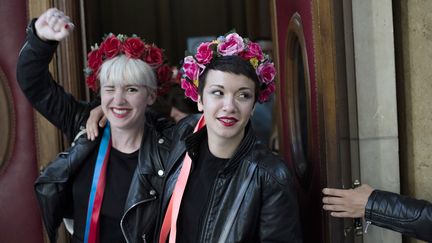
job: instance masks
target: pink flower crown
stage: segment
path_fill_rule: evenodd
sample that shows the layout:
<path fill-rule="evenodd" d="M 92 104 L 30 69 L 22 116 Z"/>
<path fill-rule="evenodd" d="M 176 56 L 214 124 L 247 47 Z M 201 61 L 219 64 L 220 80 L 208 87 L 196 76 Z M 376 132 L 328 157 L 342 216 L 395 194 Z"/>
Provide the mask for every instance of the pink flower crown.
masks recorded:
<path fill-rule="evenodd" d="M 259 44 L 242 37 L 236 33 L 230 33 L 225 36 L 222 36 L 217 39 L 210 42 L 204 42 L 199 45 L 197 49 L 197 53 L 193 56 L 186 56 L 181 69 L 182 75 L 181 82 L 181 86 L 185 91 L 185 95 L 197 103 L 198 99 L 198 93 L 199 77 L 204 71 L 207 65 L 215 58 L 223 56 L 239 56 L 250 63 L 255 70 L 260 82 L 258 101 L 261 103 L 268 101 L 270 96 L 275 92 L 275 84 L 274 80 L 276 75 L 276 70 L 274 64 L 267 55 L 263 53 Z"/>
<path fill-rule="evenodd" d="M 92 90 L 96 92 L 98 88 L 97 76 L 101 66 L 105 60 L 111 59 L 119 55 L 123 54 L 130 58 L 136 59 L 140 59 L 150 65 L 155 72 L 157 78 L 158 88 L 158 95 L 163 95 L 163 92 L 166 92 L 166 87 L 168 86 L 172 76 L 172 71 L 170 66 L 163 62 L 167 59 L 164 56 L 163 49 L 159 48 L 154 44 L 147 44 L 142 39 L 135 35 L 131 37 L 122 34 L 116 35 L 110 33 L 103 40 L 100 45 L 96 44 L 91 47 L 91 51 L 88 53 L 87 60 L 87 66 L 84 71 L 86 75 L 86 82 L 88 87 Z"/>

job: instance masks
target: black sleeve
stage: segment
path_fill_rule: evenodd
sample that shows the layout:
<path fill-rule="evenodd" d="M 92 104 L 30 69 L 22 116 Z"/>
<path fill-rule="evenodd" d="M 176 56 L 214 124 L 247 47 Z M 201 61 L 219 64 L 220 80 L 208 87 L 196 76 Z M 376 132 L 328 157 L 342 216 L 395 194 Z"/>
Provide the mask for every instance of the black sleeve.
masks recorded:
<path fill-rule="evenodd" d="M 86 120 L 89 114 L 89 110 L 95 105 L 85 102 L 79 102 L 70 94 L 66 92 L 63 88 L 54 81 L 49 70 L 49 64 L 59 43 L 55 41 L 50 41 L 46 42 L 39 39 L 35 32 L 34 21 L 33 19 L 28 28 L 25 43 L 20 52 L 17 67 L 17 80 L 23 92 L 33 107 L 54 125 L 58 128 L 72 140 L 75 134 L 77 134 L 81 125 L 85 125 Z"/>
<path fill-rule="evenodd" d="M 286 166 L 282 166 L 283 161 L 281 159 L 278 167 L 274 170 L 279 172 L 277 177 L 274 172 L 272 176 L 267 176 L 265 187 L 263 190 L 262 201 L 260 212 L 260 226 L 259 228 L 260 242 L 280 242 L 301 243 L 302 241 L 301 229 L 299 215 L 299 210 L 296 193 L 294 189 L 292 174 Z M 275 156 L 273 160 L 277 160 Z"/>
<path fill-rule="evenodd" d="M 427 241 L 432 241 L 432 204 L 424 200 L 420 200 L 390 192 L 375 190 L 371 195 L 368 200 L 365 211 L 365 220 L 370 222 L 375 225 L 396 231 L 406 235 L 412 237 Z"/>

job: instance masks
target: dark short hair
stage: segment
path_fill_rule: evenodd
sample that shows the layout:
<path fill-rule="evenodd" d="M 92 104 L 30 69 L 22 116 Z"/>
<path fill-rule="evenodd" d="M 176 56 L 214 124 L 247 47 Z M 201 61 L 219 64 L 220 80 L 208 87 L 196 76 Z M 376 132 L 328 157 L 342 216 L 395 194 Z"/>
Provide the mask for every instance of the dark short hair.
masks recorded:
<path fill-rule="evenodd" d="M 216 70 L 230 73 L 239 75 L 243 75 L 250 79 L 254 82 L 255 86 L 255 102 L 257 101 L 260 89 L 260 84 L 259 79 L 254 68 L 249 62 L 238 56 L 222 56 L 213 59 L 206 67 L 203 73 L 200 75 L 199 80 L 198 93 L 202 96 L 205 85 L 207 75 L 209 70 Z"/>

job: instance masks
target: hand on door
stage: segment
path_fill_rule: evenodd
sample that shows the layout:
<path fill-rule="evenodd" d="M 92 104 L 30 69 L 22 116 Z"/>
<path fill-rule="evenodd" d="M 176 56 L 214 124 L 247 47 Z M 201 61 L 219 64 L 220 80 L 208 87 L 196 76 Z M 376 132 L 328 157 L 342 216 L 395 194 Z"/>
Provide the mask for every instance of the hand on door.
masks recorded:
<path fill-rule="evenodd" d="M 368 185 L 364 184 L 354 189 L 346 189 L 324 188 L 322 191 L 324 195 L 323 200 L 323 210 L 330 211 L 330 215 L 334 217 L 342 217 L 357 218 L 364 217 L 365 213 L 365 208 L 369 197 L 374 189 Z"/>

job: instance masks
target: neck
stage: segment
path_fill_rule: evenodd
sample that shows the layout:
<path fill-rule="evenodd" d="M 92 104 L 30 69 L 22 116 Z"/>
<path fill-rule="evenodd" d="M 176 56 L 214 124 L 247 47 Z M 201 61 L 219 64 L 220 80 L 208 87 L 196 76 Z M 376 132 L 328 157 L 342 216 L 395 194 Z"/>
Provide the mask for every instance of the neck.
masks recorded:
<path fill-rule="evenodd" d="M 233 156 L 235 151 L 240 144 L 244 136 L 244 130 L 243 133 L 236 137 L 227 139 L 223 139 L 219 137 L 208 134 L 208 144 L 210 152 L 215 156 L 219 158 L 225 159 L 229 159 Z"/>
<path fill-rule="evenodd" d="M 144 127 L 138 129 L 126 130 L 111 128 L 112 147 L 118 150 L 123 153 L 131 153 L 137 151 L 140 147 L 141 143 L 144 133 Z"/>

